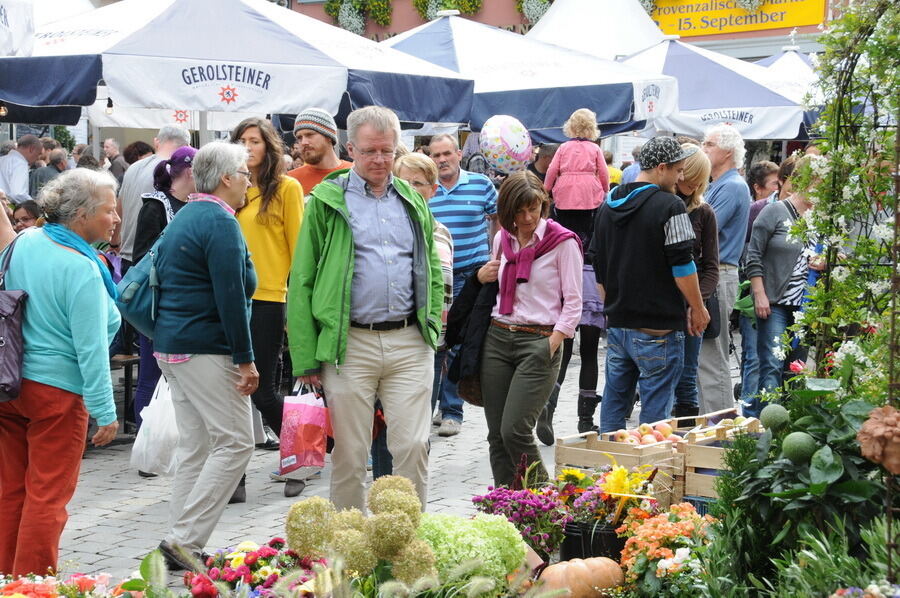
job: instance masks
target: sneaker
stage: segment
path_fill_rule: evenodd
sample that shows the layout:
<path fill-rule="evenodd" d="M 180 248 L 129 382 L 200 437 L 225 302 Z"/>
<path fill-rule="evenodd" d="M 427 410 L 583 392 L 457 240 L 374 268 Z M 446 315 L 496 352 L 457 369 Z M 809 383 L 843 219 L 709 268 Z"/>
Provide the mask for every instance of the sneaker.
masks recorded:
<path fill-rule="evenodd" d="M 435 426 L 441 426 L 443 422 L 442 414 L 439 409 L 434 415 L 432 421 L 432 425 Z"/>
<path fill-rule="evenodd" d="M 461 422 L 453 419 L 444 419 L 441 423 L 437 434 L 442 437 L 448 437 L 456 435 L 460 433 L 461 426 Z"/>
<path fill-rule="evenodd" d="M 269 473 L 269 476 L 272 481 L 279 482 L 286 482 L 288 478 L 286 476 L 280 475 L 278 470 Z"/>

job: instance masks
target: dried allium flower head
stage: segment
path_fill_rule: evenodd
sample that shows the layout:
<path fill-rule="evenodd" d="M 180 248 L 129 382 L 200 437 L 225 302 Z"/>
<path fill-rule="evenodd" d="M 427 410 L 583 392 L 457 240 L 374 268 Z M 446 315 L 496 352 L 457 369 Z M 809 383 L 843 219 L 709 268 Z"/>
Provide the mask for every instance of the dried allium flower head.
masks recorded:
<path fill-rule="evenodd" d="M 396 490 L 414 497 L 418 497 L 415 487 L 409 479 L 401 476 L 391 475 L 380 477 L 373 482 L 368 494 L 368 502 L 370 506 L 372 501 L 382 492 L 388 490 Z"/>
<path fill-rule="evenodd" d="M 332 520 L 336 511 L 334 505 L 329 501 L 321 497 L 310 497 L 292 505 L 286 518 L 286 530 L 288 546 L 302 556 L 317 558 L 324 556 L 325 548 L 331 540 L 333 532 Z"/>
<path fill-rule="evenodd" d="M 416 530 L 410 521 L 408 516 L 401 512 L 383 513 L 370 516 L 366 521 L 364 531 L 375 554 L 378 558 L 390 561 L 398 553 L 414 538 Z"/>
<path fill-rule="evenodd" d="M 421 503 L 418 496 L 405 493 L 395 489 L 388 488 L 377 493 L 369 497 L 368 505 L 370 510 L 373 514 L 377 514 L 389 512 L 401 512 L 407 515 L 415 528 L 417 528 L 419 524 L 421 516 Z"/>
<path fill-rule="evenodd" d="M 857 435 L 857 439 L 860 443 L 862 455 L 873 462 L 881 464 L 886 470 L 895 475 L 900 474 L 900 413 L 893 407 L 888 405 L 883 407 L 874 409 L 870 412 L 868 420 L 864 423 Z"/>
<path fill-rule="evenodd" d="M 334 553 L 343 558 L 345 568 L 361 578 L 367 575 L 377 566 L 377 560 L 363 532 L 355 529 L 342 529 L 335 531 L 330 547 Z"/>
<path fill-rule="evenodd" d="M 365 523 L 365 517 L 359 509 L 351 508 L 342 510 L 336 513 L 332 520 L 332 525 L 335 531 L 347 529 L 362 531 Z"/>
<path fill-rule="evenodd" d="M 408 543 L 394 558 L 392 562 L 392 573 L 395 578 L 409 585 L 417 585 L 418 580 L 425 578 L 434 578 L 437 574 L 435 566 L 435 556 L 429 544 L 423 540 L 417 538 Z"/>

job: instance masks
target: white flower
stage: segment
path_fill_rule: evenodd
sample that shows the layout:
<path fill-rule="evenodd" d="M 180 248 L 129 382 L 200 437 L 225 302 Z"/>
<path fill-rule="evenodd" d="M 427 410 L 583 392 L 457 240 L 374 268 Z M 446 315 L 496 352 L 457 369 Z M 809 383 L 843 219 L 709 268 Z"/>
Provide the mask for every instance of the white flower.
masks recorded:
<path fill-rule="evenodd" d="M 832 280 L 841 283 L 847 280 L 851 274 L 850 270 L 846 267 L 842 266 L 838 266 L 832 270 L 831 274 Z"/>
<path fill-rule="evenodd" d="M 772 351 L 774 356 L 778 359 L 783 361 L 786 357 L 786 349 L 782 346 L 780 337 L 776 337 L 773 339 L 774 345 Z"/>
<path fill-rule="evenodd" d="M 891 286 L 891 282 L 888 280 L 880 280 L 878 281 L 873 281 L 869 282 L 866 286 L 873 294 L 877 296 L 886 293 L 890 290 Z"/>
<path fill-rule="evenodd" d="M 871 235 L 874 240 L 885 242 L 890 242 L 893 238 L 894 231 L 892 225 L 888 223 L 888 220 L 873 226 Z"/>
<path fill-rule="evenodd" d="M 675 563 L 684 563 L 690 556 L 690 549 L 686 547 L 683 547 L 676 549 L 674 559 Z"/>

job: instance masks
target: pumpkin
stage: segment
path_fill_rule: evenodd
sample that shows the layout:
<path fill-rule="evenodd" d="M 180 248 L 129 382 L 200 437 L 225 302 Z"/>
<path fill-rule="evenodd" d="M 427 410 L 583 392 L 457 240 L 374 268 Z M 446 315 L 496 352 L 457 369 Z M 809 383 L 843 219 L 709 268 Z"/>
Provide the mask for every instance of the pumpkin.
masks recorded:
<path fill-rule="evenodd" d="M 586 559 L 573 559 L 556 563 L 545 568 L 540 576 L 546 590 L 567 590 L 569 598 L 593 598 L 597 596 L 600 590 L 614 588 L 624 584 L 624 574 L 620 566 L 614 560 L 604 557 L 595 557 Z"/>

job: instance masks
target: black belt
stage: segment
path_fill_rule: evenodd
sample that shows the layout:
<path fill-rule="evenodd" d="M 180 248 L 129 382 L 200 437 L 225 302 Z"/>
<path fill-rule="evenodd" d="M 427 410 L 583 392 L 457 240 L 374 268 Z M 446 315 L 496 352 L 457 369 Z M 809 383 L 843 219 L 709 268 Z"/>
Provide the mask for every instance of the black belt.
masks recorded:
<path fill-rule="evenodd" d="M 349 326 L 356 328 L 366 329 L 372 331 L 385 331 L 401 329 L 411 325 L 415 322 L 415 318 L 411 316 L 403 320 L 382 322 L 367 324 L 351 321 Z"/>

